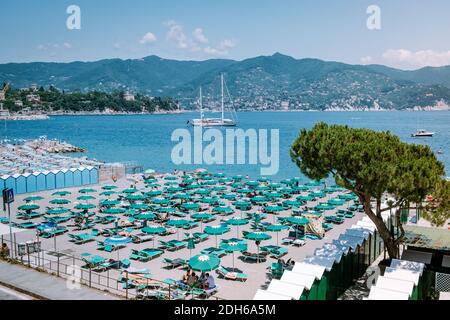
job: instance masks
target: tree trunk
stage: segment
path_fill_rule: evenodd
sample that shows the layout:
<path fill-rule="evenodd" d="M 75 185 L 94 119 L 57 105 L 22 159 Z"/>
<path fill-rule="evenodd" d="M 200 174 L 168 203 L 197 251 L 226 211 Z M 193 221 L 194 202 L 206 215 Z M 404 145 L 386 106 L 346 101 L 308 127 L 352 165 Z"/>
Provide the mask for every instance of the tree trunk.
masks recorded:
<path fill-rule="evenodd" d="M 393 236 L 388 228 L 384 222 L 381 216 L 374 213 L 371 207 L 370 198 L 368 199 L 360 199 L 364 206 L 364 210 L 366 214 L 372 221 L 375 225 L 379 234 L 383 240 L 386 248 L 391 259 L 398 259 L 399 257 L 396 240 Z"/>

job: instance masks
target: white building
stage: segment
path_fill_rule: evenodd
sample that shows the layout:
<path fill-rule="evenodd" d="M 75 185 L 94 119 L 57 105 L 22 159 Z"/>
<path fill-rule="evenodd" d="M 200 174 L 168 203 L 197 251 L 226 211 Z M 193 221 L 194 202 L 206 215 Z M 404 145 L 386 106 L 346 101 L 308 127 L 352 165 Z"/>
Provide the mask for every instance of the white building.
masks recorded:
<path fill-rule="evenodd" d="M 14 105 L 15 103 L 15 106 L 19 107 L 23 107 L 23 101 L 21 100 L 15 100 Z"/>
<path fill-rule="evenodd" d="M 0 90 L 0 101 L 4 101 L 6 99 L 5 94 L 6 93 L 2 90 Z"/>
<path fill-rule="evenodd" d="M 36 94 L 30 94 L 26 96 L 27 101 L 31 103 L 40 103 L 40 96 Z"/>
<path fill-rule="evenodd" d="M 30 90 L 33 91 L 33 92 L 38 90 L 38 85 L 37 84 L 33 84 L 30 86 Z"/>
<path fill-rule="evenodd" d="M 281 103 L 281 109 L 287 111 L 289 110 L 290 103 L 288 101 L 284 101 L 282 102 Z"/>
<path fill-rule="evenodd" d="M 129 93 L 125 93 L 123 97 L 125 99 L 123 100 L 130 101 L 135 101 L 135 96 Z"/>

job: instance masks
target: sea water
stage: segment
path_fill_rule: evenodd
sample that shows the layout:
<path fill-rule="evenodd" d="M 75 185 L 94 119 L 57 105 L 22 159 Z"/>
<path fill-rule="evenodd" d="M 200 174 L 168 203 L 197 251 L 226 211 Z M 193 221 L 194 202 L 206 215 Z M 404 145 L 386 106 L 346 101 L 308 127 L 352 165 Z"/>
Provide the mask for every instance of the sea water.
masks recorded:
<path fill-rule="evenodd" d="M 175 115 L 128 115 L 106 116 L 52 116 L 48 121 L 8 121 L 0 124 L 0 139 L 33 139 L 44 135 L 51 139 L 59 139 L 87 149 L 86 156 L 107 162 L 137 161 L 146 168 L 151 168 L 161 172 L 170 172 L 174 170 L 191 170 L 199 167 L 195 165 L 176 166 L 171 159 L 172 148 L 177 144 L 170 140 L 174 130 L 182 128 L 194 129 L 187 125 L 187 121 L 198 116 L 195 112 Z M 302 175 L 290 158 L 289 151 L 290 147 L 302 128 L 310 128 L 321 121 L 331 124 L 340 124 L 355 127 L 363 127 L 380 131 L 390 131 L 399 136 L 404 142 L 426 144 L 436 152 L 440 149 L 444 154 L 437 154 L 438 159 L 445 163 L 447 175 L 450 175 L 450 112 L 243 112 L 238 114 L 239 123 L 238 128 L 245 129 L 279 129 L 279 171 L 273 178 L 277 180 Z M 242 174 L 257 178 L 260 174 L 260 166 L 256 164 L 237 164 L 231 165 L 224 164 L 220 165 L 201 165 L 212 172 L 222 172 L 229 175 Z M 431 138 L 412 138 L 411 134 L 419 129 L 424 129 L 437 133 Z"/>

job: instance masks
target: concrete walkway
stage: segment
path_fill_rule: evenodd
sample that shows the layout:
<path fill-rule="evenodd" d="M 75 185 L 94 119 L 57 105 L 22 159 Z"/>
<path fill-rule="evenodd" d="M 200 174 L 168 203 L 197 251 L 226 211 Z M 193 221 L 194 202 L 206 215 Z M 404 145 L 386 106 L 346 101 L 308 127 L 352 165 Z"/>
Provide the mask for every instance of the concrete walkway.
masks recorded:
<path fill-rule="evenodd" d="M 0 262 L 0 285 L 25 294 L 30 295 L 38 299 L 61 300 L 118 300 L 118 297 L 93 289 L 83 286 L 78 289 L 69 289 L 66 280 L 41 272 L 18 265 L 14 265 L 4 262 Z"/>

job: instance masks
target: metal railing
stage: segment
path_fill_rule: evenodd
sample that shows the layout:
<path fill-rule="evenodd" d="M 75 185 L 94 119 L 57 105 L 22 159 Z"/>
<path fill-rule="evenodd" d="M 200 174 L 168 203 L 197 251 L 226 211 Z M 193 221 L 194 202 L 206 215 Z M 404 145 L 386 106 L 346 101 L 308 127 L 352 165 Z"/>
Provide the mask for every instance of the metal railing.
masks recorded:
<path fill-rule="evenodd" d="M 19 254 L 17 247 L 10 251 L 15 255 L 11 257 L 0 257 L 4 260 L 22 265 L 67 280 L 66 285 L 68 289 L 76 289 L 78 285 L 84 286 L 117 296 L 123 299 L 149 299 L 170 300 L 174 299 L 179 300 L 204 299 L 225 300 L 214 295 L 205 297 L 200 291 L 192 290 L 185 291 L 179 290 L 179 286 L 150 278 L 146 278 L 144 274 L 134 274 L 124 270 L 116 269 L 107 267 L 100 264 L 91 264 L 88 259 L 81 259 L 62 251 L 46 250 L 42 250 L 35 252 L 28 250 L 29 246 L 26 246 L 26 251 Z M 8 244 L 8 248 L 13 248 L 9 240 L 4 239 L 3 242 Z"/>

